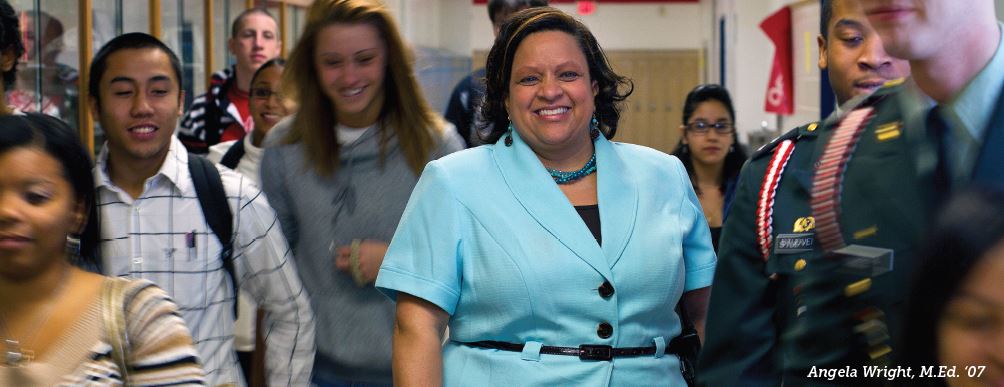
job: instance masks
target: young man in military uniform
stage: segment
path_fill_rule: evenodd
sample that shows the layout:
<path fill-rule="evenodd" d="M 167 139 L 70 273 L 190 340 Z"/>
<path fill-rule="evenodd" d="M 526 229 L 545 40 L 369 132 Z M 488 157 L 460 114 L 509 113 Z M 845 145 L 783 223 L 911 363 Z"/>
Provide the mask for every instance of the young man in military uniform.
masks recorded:
<path fill-rule="evenodd" d="M 811 196 L 818 246 L 825 256 L 815 268 L 846 268 L 851 260 L 871 261 L 874 268 L 881 262 L 885 270 L 849 275 L 829 275 L 823 270 L 808 270 L 800 292 L 804 311 L 787 337 L 810 355 L 793 369 L 828 368 L 845 365 L 895 364 L 899 342 L 910 338 L 899 337 L 907 288 L 916 263 L 915 247 L 925 229 L 929 215 L 951 192 L 975 184 L 1004 187 L 1004 55 L 1001 36 L 1004 25 L 995 19 L 994 1 L 915 0 L 910 2 L 862 0 L 865 12 L 891 54 L 910 61 L 914 83 L 884 88 L 857 103 L 849 105 L 840 119 L 829 122 L 819 133 L 816 152 L 820 154 L 820 165 L 814 177 Z"/>
<path fill-rule="evenodd" d="M 815 122 L 791 130 L 758 150 L 743 169 L 732 210 L 725 224 L 707 322 L 708 332 L 698 369 L 700 381 L 709 386 L 759 385 L 774 386 L 791 382 L 792 376 L 783 374 L 784 359 L 799 355 L 783 351 L 780 345 L 782 332 L 794 321 L 797 309 L 794 292 L 797 274 L 820 254 L 813 249 L 815 223 L 809 203 L 815 161 L 818 157 L 815 144 L 820 124 Z M 818 38 L 820 69 L 826 69 L 838 102 L 843 103 L 855 96 L 871 93 L 888 81 L 908 76 L 909 68 L 906 62 L 888 56 L 857 0 L 822 1 L 821 34 Z"/>

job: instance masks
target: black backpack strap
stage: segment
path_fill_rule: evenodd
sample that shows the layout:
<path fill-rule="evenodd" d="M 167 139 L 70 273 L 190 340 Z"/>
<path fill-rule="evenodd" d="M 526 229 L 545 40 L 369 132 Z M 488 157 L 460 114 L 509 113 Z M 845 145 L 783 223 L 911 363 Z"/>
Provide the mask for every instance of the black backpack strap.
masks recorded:
<path fill-rule="evenodd" d="M 229 147 L 227 151 L 223 156 L 220 162 L 220 164 L 231 169 L 236 169 L 239 162 L 245 153 L 245 139 L 242 137 Z"/>
<path fill-rule="evenodd" d="M 219 172 L 211 162 L 200 156 L 189 153 L 189 169 L 200 204 L 206 221 L 223 246 L 220 256 L 223 266 L 230 278 L 236 295 L 239 288 L 234 266 L 233 253 L 233 217 L 222 182 Z M 235 296 L 234 303 L 234 314 L 236 319 L 238 304 Z"/>

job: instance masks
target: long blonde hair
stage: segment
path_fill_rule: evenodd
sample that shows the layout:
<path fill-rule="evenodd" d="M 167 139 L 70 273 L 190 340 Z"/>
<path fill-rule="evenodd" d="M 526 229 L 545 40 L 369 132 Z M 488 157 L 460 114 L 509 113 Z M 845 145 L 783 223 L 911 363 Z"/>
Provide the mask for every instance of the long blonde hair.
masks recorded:
<path fill-rule="evenodd" d="M 387 144 L 392 135 L 387 129 L 391 127 L 407 162 L 416 175 L 420 174 L 436 144 L 435 133 L 443 128 L 444 122 L 429 106 L 424 98 L 414 74 L 414 58 L 400 36 L 396 23 L 387 9 L 375 0 L 316 0 L 308 10 L 306 28 L 290 55 L 284 77 L 284 92 L 299 104 L 299 110 L 292 122 L 291 130 L 283 142 L 288 144 L 302 142 L 306 152 L 306 162 L 322 176 L 332 176 L 338 168 L 340 148 L 333 129 L 336 123 L 332 100 L 322 92 L 315 67 L 316 43 L 320 30 L 335 24 L 370 24 L 377 29 L 387 48 L 387 66 L 384 83 L 384 100 L 380 110 L 380 149 L 381 165 L 385 160 Z"/>

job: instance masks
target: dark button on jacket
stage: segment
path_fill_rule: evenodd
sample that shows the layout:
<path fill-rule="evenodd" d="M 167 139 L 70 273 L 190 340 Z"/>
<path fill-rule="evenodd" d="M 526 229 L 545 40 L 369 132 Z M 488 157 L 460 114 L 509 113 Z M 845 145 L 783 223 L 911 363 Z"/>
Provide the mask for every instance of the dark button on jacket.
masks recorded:
<path fill-rule="evenodd" d="M 613 286 L 608 281 L 604 281 L 604 282 L 598 289 L 599 295 L 603 298 L 610 298 L 614 294 L 615 290 Z"/>
<path fill-rule="evenodd" d="M 605 339 L 610 338 L 613 333 L 613 327 L 608 322 L 604 322 L 599 324 L 597 330 L 597 334 L 600 338 Z"/>

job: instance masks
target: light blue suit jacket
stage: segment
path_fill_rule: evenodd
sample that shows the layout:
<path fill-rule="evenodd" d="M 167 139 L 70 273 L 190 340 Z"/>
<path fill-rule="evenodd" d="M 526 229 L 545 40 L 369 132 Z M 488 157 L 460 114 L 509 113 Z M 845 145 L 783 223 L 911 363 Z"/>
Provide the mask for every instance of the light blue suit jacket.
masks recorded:
<path fill-rule="evenodd" d="M 444 347 L 444 381 L 447 386 L 488 385 L 508 386 L 539 385 L 683 385 L 677 357 L 672 354 L 587 362 L 576 357 L 539 354 L 539 345 L 576 347 L 582 344 L 603 344 L 618 347 L 665 346 L 682 329 L 674 309 L 683 292 L 710 286 L 716 261 L 707 224 L 682 164 L 676 158 L 645 147 L 610 142 L 601 136 L 596 142 L 598 194 L 603 246 L 601 247 L 530 148 L 514 132 L 512 148 L 498 143 L 459 152 L 428 164 L 413 193 L 382 265 L 376 286 L 392 297 L 399 291 L 430 301 L 450 314 L 450 342 Z M 490 340 L 527 344 L 522 353 L 470 347 L 461 343 Z M 607 280 L 616 290 L 610 298 L 602 298 L 596 290 Z M 613 327 L 612 337 L 600 338 L 596 327 L 605 321 Z"/>

